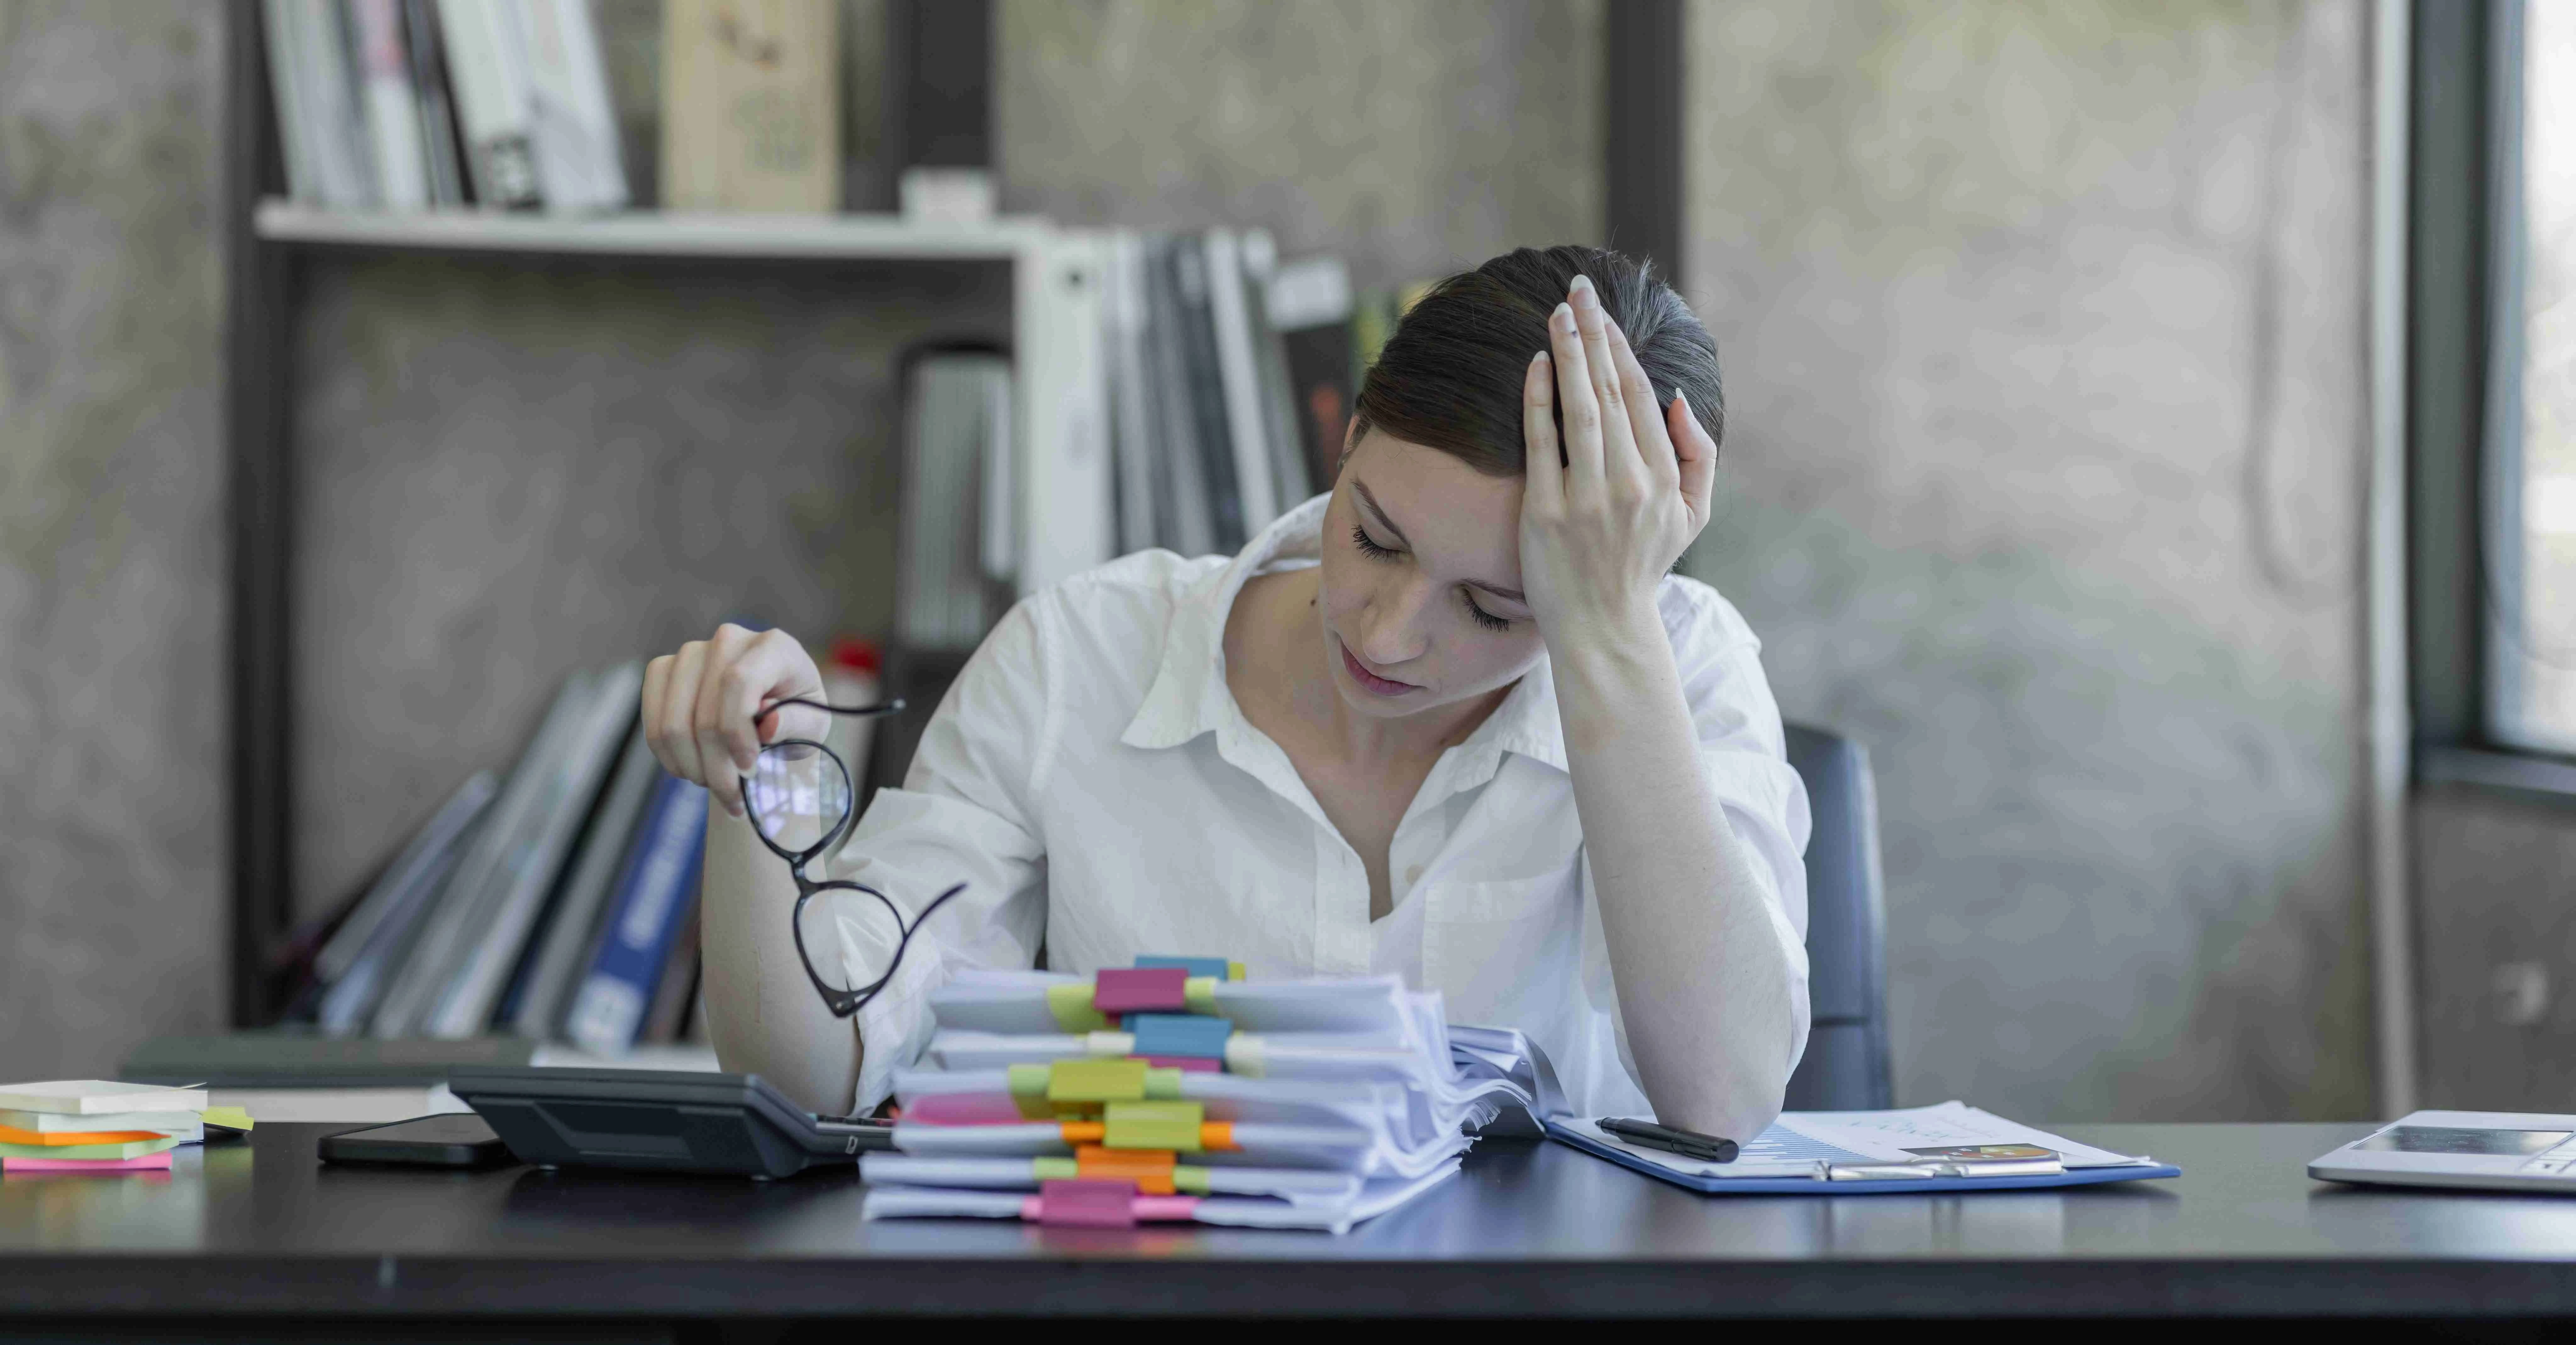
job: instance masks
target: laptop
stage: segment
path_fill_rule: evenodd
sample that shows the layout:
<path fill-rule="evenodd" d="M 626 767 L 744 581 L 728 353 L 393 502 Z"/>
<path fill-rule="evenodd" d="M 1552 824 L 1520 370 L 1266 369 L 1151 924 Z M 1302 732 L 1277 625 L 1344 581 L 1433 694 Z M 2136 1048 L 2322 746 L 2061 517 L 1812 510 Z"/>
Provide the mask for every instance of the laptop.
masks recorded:
<path fill-rule="evenodd" d="M 2506 1190 L 2576 1194 L 2576 1115 L 2558 1114 L 2421 1110 L 2311 1161 L 2307 1170 L 2310 1177 L 2340 1182 Z"/>

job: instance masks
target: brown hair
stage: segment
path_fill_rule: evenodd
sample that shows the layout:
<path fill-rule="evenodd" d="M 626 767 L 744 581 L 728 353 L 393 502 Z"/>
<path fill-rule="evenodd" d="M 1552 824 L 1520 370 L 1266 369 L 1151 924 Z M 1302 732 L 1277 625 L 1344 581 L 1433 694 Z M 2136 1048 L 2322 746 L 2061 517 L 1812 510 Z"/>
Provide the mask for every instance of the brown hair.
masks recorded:
<path fill-rule="evenodd" d="M 1548 347 L 1547 321 L 1578 273 L 1590 277 L 1607 314 L 1621 327 L 1664 407 L 1679 390 L 1714 442 L 1723 441 L 1723 391 L 1715 343 L 1699 319 L 1647 263 L 1596 247 L 1521 248 L 1439 282 L 1407 312 L 1365 378 L 1356 409 L 1355 436 L 1373 429 L 1452 454 L 1486 475 L 1515 476 L 1524 472 L 1523 387 L 1531 356 Z"/>

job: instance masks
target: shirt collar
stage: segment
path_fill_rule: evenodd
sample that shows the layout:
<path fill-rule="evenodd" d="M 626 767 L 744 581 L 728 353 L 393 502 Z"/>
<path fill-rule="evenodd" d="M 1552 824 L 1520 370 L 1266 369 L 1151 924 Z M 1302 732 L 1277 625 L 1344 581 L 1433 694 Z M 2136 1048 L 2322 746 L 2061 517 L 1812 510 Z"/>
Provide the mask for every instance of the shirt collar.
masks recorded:
<path fill-rule="evenodd" d="M 1182 593 L 1167 629 L 1162 659 L 1153 684 L 1120 739 L 1125 745 L 1151 749 L 1175 747 L 1243 718 L 1225 679 L 1223 633 L 1234 601 L 1250 578 L 1268 571 L 1317 563 L 1320 559 L 1321 522 L 1331 497 L 1324 493 L 1302 503 L 1263 529 L 1223 569 L 1210 572 Z M 1567 763 L 1549 663 L 1544 657 L 1510 691 L 1502 705 L 1457 748 L 1471 777 L 1490 778 L 1503 751 L 1515 752 L 1564 772 Z"/>

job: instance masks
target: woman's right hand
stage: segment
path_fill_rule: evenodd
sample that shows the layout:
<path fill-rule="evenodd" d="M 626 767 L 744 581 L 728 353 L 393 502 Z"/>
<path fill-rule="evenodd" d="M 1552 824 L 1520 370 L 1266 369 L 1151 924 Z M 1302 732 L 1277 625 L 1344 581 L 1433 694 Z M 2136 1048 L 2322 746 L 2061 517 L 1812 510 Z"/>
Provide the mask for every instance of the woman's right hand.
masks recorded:
<path fill-rule="evenodd" d="M 817 664 L 794 638 L 775 629 L 758 633 L 728 622 L 706 640 L 686 642 L 676 653 L 656 657 L 647 664 L 642 693 L 641 719 L 651 751 L 670 774 L 707 787 L 711 797 L 731 815 L 741 817 L 740 777 L 751 771 L 761 746 L 782 736 L 817 736 L 798 723 L 781 732 L 781 713 L 824 720 L 821 712 L 798 709 L 759 715 L 760 709 L 788 696 L 822 700 L 822 683 Z"/>

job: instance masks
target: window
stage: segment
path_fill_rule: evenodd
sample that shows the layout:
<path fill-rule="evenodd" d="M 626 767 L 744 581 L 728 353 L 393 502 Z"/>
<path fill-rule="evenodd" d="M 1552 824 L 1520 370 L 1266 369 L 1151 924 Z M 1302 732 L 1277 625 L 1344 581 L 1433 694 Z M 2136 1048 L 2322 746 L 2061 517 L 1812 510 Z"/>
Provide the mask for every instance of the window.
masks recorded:
<path fill-rule="evenodd" d="M 2495 171 L 2486 410 L 2486 732 L 2498 745 L 2576 754 L 2576 2 L 2545 0 L 2529 5 L 2497 5 L 2493 73 Z"/>

